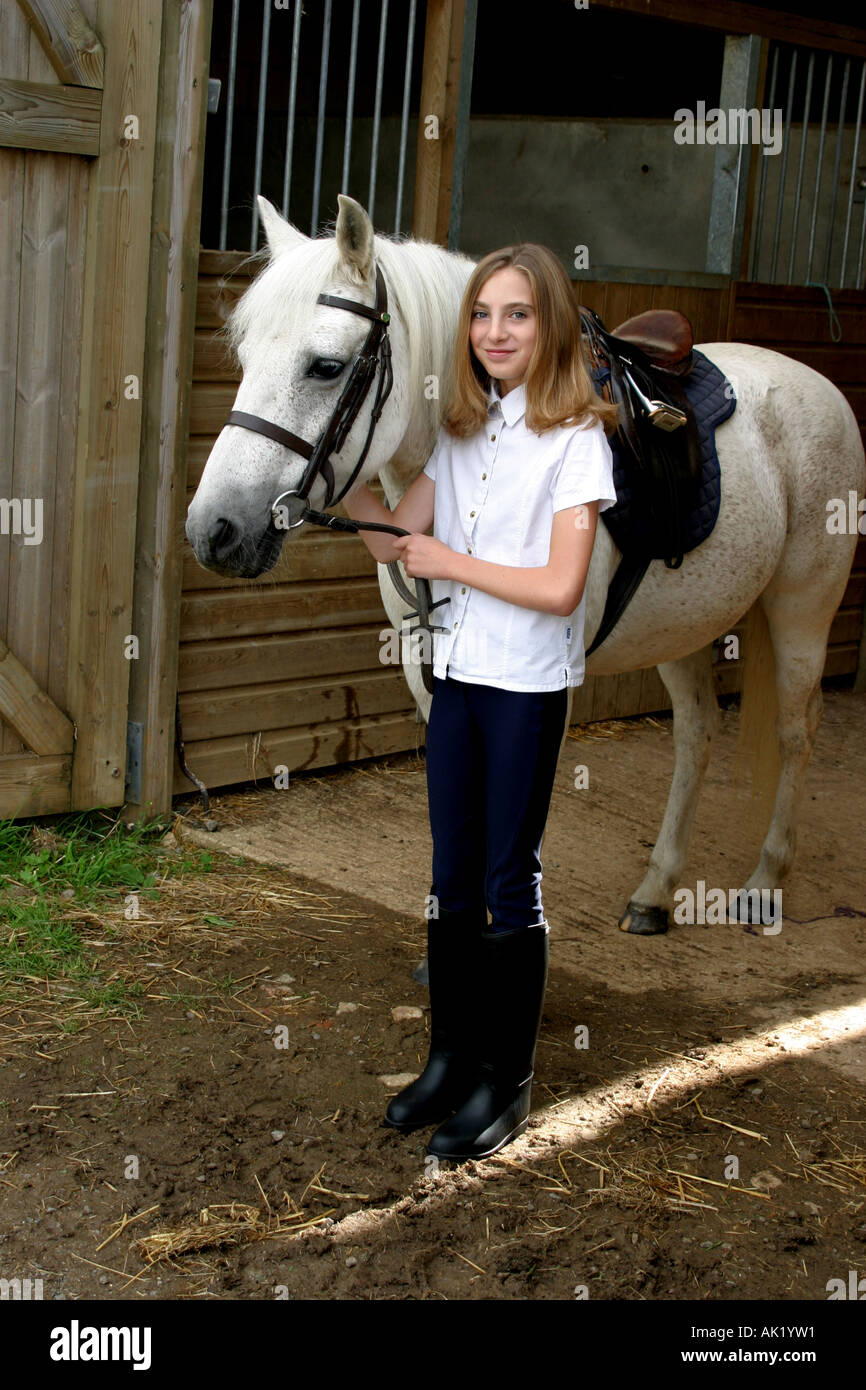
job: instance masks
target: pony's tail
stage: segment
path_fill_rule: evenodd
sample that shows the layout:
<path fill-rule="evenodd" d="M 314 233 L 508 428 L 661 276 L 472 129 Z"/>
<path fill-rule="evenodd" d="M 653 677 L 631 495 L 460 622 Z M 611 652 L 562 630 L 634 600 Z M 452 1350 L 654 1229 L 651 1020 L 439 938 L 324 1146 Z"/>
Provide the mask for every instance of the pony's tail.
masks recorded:
<path fill-rule="evenodd" d="M 775 660 L 771 636 L 763 606 L 757 600 L 746 614 L 743 636 L 744 653 L 739 726 L 733 774 L 742 785 L 748 779 L 749 788 L 744 821 L 749 840 L 762 841 L 769 823 L 781 768 L 775 724 L 778 711 Z"/>

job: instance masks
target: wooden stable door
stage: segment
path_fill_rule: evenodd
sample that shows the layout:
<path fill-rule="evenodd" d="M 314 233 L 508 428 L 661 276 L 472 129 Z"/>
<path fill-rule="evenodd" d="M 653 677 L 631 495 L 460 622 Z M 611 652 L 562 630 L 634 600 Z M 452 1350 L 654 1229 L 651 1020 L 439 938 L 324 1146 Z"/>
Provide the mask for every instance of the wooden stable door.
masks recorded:
<path fill-rule="evenodd" d="M 135 583 L 145 545 L 151 573 L 174 544 L 174 512 L 168 509 L 169 542 L 155 539 L 154 515 L 165 499 L 149 485 L 162 469 L 169 495 L 175 482 L 154 435 L 172 438 L 177 400 L 164 379 L 180 366 L 169 346 L 173 330 L 166 311 L 166 267 L 181 238 L 173 221 L 187 144 L 178 147 L 183 101 L 178 98 L 181 80 L 193 91 L 197 115 L 193 139 L 200 144 L 206 89 L 206 57 L 192 74 L 183 61 L 208 46 L 210 8 L 190 0 L 4 0 L 0 10 L 0 314 L 0 819 L 125 803 L 130 698 L 138 680 L 153 687 L 162 652 L 151 650 L 164 597 L 152 584 L 141 619 L 135 615 Z M 160 732 L 167 779 L 172 750 L 170 727 Z M 174 663 L 169 654 L 167 706 L 174 710 Z"/>

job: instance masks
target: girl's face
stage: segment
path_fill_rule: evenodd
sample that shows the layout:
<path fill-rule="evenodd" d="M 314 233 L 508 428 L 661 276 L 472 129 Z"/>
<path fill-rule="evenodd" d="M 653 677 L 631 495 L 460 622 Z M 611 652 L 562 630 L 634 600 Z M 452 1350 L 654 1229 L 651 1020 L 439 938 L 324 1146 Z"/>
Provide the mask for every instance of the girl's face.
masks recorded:
<path fill-rule="evenodd" d="M 504 267 L 492 274 L 481 287 L 472 309 L 470 321 L 470 343 L 478 359 L 491 378 L 500 381 L 500 395 L 504 395 L 524 381 L 537 338 L 537 319 L 531 283 L 524 272 L 514 267 Z"/>

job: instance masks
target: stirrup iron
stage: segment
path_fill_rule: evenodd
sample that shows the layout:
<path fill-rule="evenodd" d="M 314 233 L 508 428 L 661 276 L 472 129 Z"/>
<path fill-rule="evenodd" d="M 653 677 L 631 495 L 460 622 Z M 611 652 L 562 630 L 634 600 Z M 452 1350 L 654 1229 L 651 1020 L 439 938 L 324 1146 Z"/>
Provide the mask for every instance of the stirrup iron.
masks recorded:
<path fill-rule="evenodd" d="M 647 420 L 653 425 L 667 432 L 671 432 L 687 423 L 687 416 L 683 411 L 664 402 L 648 399 L 636 384 L 627 367 L 623 363 L 623 371 L 629 382 L 636 396 L 644 408 Z"/>

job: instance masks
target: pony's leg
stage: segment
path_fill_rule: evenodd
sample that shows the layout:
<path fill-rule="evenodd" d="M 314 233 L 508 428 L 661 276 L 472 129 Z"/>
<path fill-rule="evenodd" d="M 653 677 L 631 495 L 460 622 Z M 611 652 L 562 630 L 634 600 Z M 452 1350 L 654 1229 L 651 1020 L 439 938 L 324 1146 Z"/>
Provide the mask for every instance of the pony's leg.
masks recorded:
<path fill-rule="evenodd" d="M 709 761 L 712 740 L 721 720 L 712 672 L 712 643 L 694 653 L 672 662 L 659 664 L 658 671 L 672 699 L 675 768 L 664 818 L 645 878 L 633 895 L 619 924 L 622 930 L 635 934 L 650 935 L 666 932 L 670 924 L 670 903 L 685 860 L 701 785 Z"/>
<path fill-rule="evenodd" d="M 772 892 L 789 871 L 795 854 L 797 816 L 804 788 L 805 776 L 823 711 L 822 678 L 830 626 L 837 604 L 835 599 L 819 613 L 804 611 L 804 594 L 766 590 L 759 601 L 766 615 L 774 649 L 778 706 L 776 726 L 780 758 L 780 769 L 771 819 L 756 867 L 744 889 Z M 754 899 L 746 899 L 738 920 L 760 920 L 757 892 Z M 734 907 L 728 914 L 736 920 L 738 915 Z"/>

